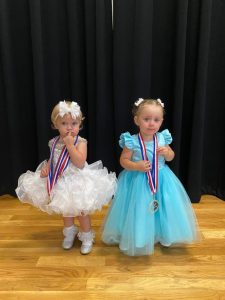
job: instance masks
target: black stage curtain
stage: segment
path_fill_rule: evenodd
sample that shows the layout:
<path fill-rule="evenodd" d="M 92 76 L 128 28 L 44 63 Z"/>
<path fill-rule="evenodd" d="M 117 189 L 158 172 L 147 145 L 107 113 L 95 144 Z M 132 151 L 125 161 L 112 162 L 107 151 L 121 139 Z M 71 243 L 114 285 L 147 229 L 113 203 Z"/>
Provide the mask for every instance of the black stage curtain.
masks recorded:
<path fill-rule="evenodd" d="M 27 170 L 35 170 L 39 162 L 49 157 L 48 140 L 57 134 L 51 128 L 50 114 L 53 107 L 59 101 L 70 97 L 79 103 L 86 119 L 80 135 L 88 139 L 89 150 L 88 159 L 90 163 L 100 158 L 109 169 L 113 169 L 115 165 L 113 124 L 112 61 L 112 15 L 111 0 L 22 0 L 18 1 L 8 0 L 0 0 L 0 62 L 1 74 L 0 80 L 1 118 L 1 142 L 1 151 L 3 159 L 0 184 L 0 194 L 7 193 L 14 193 L 19 175 Z"/>
<path fill-rule="evenodd" d="M 219 0 L 170 0 L 113 0 L 113 31 L 111 0 L 19 0 L 0 0 L 0 110 L 2 168 L 0 182 L 0 193 L 14 193 L 19 175 L 28 169 L 34 170 L 38 163 L 49 156 L 47 142 L 56 133 L 51 129 L 50 116 L 52 107 L 60 100 L 70 97 L 79 102 L 86 118 L 81 135 L 88 139 L 89 151 L 88 159 L 90 163 L 99 159 L 111 170 L 120 171 L 118 161 L 120 150 L 117 144 L 120 133 L 125 131 L 136 132 L 131 115 L 131 104 L 139 97 L 151 97 L 160 98 L 165 102 L 166 114 L 163 127 L 170 130 L 174 139 L 172 146 L 176 153 L 176 157 L 170 165 L 185 186 L 193 202 L 198 202 L 202 193 L 213 194 L 225 200 L 225 164 L 223 156 L 225 152 L 225 144 L 223 135 L 225 104 L 225 86 L 223 82 L 225 75 L 225 1 Z"/>
<path fill-rule="evenodd" d="M 224 155 L 225 151 L 224 132 L 225 94 L 225 86 L 224 82 L 225 74 L 225 1 L 209 0 L 198 1 L 194 0 L 171 1 L 163 0 L 114 0 L 114 92 L 116 137 L 122 131 L 135 131 L 131 114 L 131 106 L 135 99 L 148 97 L 161 98 L 165 105 L 166 112 L 164 127 L 171 131 L 174 141 L 172 145 L 176 155 L 171 167 L 181 180 L 188 192 L 193 202 L 198 202 L 202 193 L 213 194 L 225 200 L 225 164 Z"/>

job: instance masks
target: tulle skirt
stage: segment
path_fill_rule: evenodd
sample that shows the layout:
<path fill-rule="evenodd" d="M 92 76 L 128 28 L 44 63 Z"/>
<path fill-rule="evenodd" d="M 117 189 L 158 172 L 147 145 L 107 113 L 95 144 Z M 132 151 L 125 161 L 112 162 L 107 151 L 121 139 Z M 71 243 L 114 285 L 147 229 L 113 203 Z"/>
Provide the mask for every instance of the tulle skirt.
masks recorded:
<path fill-rule="evenodd" d="M 197 241 L 200 237 L 195 215 L 189 198 L 184 188 L 179 180 L 166 164 L 159 171 L 159 185 L 155 198 L 158 202 L 159 206 L 157 212 L 152 212 L 151 205 L 153 198 L 146 178 L 146 174 L 141 172 L 124 170 L 120 175 L 118 181 L 118 186 L 117 191 L 103 225 L 102 240 L 107 244 L 118 244 L 121 251 L 128 255 L 147 255 L 154 252 L 154 245 L 158 242 L 166 246 L 183 243 L 191 243 Z"/>
<path fill-rule="evenodd" d="M 44 162 L 40 164 L 35 172 L 28 171 L 19 177 L 18 184 L 16 191 L 18 197 L 21 202 L 28 203 L 50 214 L 56 213 L 67 217 L 91 214 L 97 210 L 101 210 L 102 206 L 109 202 L 115 192 L 117 182 L 115 173 L 110 172 L 103 166 L 101 160 L 89 165 L 86 163 L 84 169 L 79 169 L 71 165 L 69 165 L 57 182 L 51 192 L 50 197 L 47 192 L 47 178 L 40 178 L 40 171 Z"/>

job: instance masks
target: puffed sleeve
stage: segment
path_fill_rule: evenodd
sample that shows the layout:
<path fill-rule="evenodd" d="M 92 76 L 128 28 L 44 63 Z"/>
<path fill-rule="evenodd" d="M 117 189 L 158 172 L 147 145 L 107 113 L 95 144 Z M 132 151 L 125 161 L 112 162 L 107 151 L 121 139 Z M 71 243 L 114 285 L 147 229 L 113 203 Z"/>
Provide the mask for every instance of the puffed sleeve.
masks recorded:
<path fill-rule="evenodd" d="M 119 144 L 121 148 L 127 147 L 128 149 L 132 150 L 134 146 L 133 139 L 133 138 L 129 132 L 124 132 L 126 133 L 123 133 L 120 135 Z"/>
<path fill-rule="evenodd" d="M 168 129 L 166 129 L 162 131 L 161 134 L 163 135 L 165 142 L 166 146 L 167 145 L 172 143 L 172 138 L 171 134 Z"/>
<path fill-rule="evenodd" d="M 48 145 L 51 150 L 54 140 L 54 137 L 53 139 L 49 140 Z"/>
<path fill-rule="evenodd" d="M 78 136 L 78 142 L 82 142 L 87 144 L 87 140 L 85 138 Z"/>

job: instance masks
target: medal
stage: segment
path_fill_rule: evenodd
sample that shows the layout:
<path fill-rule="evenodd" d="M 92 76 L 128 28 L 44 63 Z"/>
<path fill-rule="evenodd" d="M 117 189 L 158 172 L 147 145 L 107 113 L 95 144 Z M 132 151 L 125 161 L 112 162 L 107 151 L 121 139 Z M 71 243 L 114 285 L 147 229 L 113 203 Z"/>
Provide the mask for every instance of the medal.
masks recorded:
<path fill-rule="evenodd" d="M 50 157 L 50 168 L 47 181 L 47 189 L 49 196 L 50 194 L 52 189 L 56 183 L 60 175 L 64 172 L 68 165 L 70 160 L 70 157 L 67 149 L 66 146 L 64 146 L 61 152 L 58 160 L 55 167 L 55 170 L 53 170 L 53 159 L 55 147 L 60 137 L 59 136 L 55 138 L 53 142 Z M 78 136 L 77 136 L 74 143 L 74 147 L 76 145 L 78 138 Z"/>
<path fill-rule="evenodd" d="M 158 210 L 159 206 L 159 204 L 157 200 L 155 199 L 151 201 L 149 205 L 149 211 L 152 213 L 156 212 Z"/>
<path fill-rule="evenodd" d="M 158 156 L 157 152 L 158 142 L 157 136 L 158 135 L 154 134 L 153 139 L 153 157 L 151 166 L 151 170 L 150 170 L 147 172 L 146 173 L 150 189 L 153 195 L 153 200 L 150 202 L 149 207 L 149 211 L 153 213 L 157 211 L 159 207 L 159 203 L 158 202 L 155 198 L 155 195 L 157 191 L 158 185 Z M 138 136 L 138 138 L 141 150 L 142 158 L 144 160 L 150 161 L 148 160 L 146 149 L 144 141 L 141 135 L 141 133 L 139 133 Z"/>

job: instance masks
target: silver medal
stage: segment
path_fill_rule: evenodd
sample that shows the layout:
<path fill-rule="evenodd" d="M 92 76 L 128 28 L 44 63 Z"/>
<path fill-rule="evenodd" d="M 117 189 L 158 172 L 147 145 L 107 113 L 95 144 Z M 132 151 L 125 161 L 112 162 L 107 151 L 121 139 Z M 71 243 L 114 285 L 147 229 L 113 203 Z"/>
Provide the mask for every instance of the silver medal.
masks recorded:
<path fill-rule="evenodd" d="M 149 210 L 151 213 L 155 213 L 158 209 L 159 208 L 159 204 L 157 200 L 155 199 L 151 201 L 149 205 Z"/>

